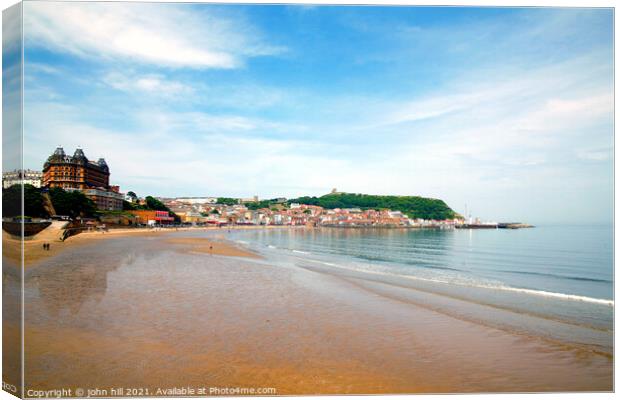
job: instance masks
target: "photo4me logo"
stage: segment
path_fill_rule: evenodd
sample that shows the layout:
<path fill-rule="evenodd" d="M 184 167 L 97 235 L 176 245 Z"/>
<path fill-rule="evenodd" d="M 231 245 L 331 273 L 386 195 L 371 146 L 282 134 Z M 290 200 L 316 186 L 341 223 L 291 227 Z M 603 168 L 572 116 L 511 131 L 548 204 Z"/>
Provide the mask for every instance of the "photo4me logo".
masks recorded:
<path fill-rule="evenodd" d="M 13 393 L 17 393 L 17 388 L 16 386 L 4 381 L 3 380 L 2 385 L 3 390 Z"/>

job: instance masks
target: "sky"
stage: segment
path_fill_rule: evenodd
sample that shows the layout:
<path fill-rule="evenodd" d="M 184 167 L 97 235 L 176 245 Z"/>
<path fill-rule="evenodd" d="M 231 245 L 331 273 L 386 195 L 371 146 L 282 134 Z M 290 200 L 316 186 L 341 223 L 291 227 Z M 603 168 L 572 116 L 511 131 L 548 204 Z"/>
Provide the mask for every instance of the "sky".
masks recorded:
<path fill-rule="evenodd" d="M 611 223 L 613 212 L 613 13 L 611 9 L 561 8 L 485 8 L 350 6 L 222 5 L 143 3 L 78 3 L 24 2 L 24 168 L 38 169 L 59 144 L 71 155 L 78 145 L 90 159 L 105 158 L 111 170 L 111 183 L 142 196 L 211 196 L 276 198 L 327 194 L 333 187 L 345 192 L 439 197 L 456 211 L 494 221 L 522 221 L 532 223 Z"/>

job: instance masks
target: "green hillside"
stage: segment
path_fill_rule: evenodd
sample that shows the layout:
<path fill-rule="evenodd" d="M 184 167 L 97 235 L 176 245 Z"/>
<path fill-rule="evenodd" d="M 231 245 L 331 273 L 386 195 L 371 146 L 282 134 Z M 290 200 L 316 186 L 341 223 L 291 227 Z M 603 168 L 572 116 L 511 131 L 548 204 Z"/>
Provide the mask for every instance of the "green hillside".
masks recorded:
<path fill-rule="evenodd" d="M 318 197 L 312 197 L 306 196 L 289 200 L 288 203 L 297 203 L 309 205 L 316 205 L 327 209 L 342 208 L 350 208 L 373 209 L 379 210 L 384 209 L 388 209 L 402 212 L 410 218 L 435 219 L 440 220 L 461 217 L 449 207 L 443 200 L 427 198 L 416 196 L 384 196 L 348 193 L 334 193 Z"/>

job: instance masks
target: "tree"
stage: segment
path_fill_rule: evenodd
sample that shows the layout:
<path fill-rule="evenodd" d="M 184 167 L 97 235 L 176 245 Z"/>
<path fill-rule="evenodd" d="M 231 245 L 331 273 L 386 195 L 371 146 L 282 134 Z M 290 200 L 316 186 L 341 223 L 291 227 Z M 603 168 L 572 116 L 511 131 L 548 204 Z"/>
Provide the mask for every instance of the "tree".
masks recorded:
<path fill-rule="evenodd" d="M 23 195 L 24 215 L 32 217 L 47 217 L 48 215 L 44 207 L 44 200 L 42 195 L 40 189 L 28 184 L 23 184 Z M 22 215 L 22 191 L 21 185 L 17 184 L 3 190 L 3 215 L 9 217 Z"/>
<path fill-rule="evenodd" d="M 287 201 L 290 203 L 297 203 L 309 205 L 317 205 L 327 209 L 342 208 L 354 208 L 384 210 L 387 209 L 401 212 L 411 218 L 434 219 L 439 220 L 455 218 L 459 216 L 443 201 L 438 199 L 425 198 L 417 196 L 382 196 L 348 193 L 334 193 L 319 197 L 302 197 Z"/>
<path fill-rule="evenodd" d="M 131 198 L 131 202 L 134 203 L 138 201 L 138 197 L 135 192 L 131 191 L 128 191 L 127 194 L 128 197 Z"/>
<path fill-rule="evenodd" d="M 3 216 L 6 217 L 20 216 L 22 213 L 22 200 L 21 185 L 13 185 L 6 189 L 3 189 L 2 202 L 2 206 Z"/>
<path fill-rule="evenodd" d="M 66 191 L 61 188 L 52 188 L 48 191 L 55 210 L 58 215 L 66 215 L 74 218 L 78 216 L 85 217 L 92 217 L 96 215 L 97 209 L 95 203 L 81 192 L 76 190 L 72 191 Z"/>
<path fill-rule="evenodd" d="M 221 197 L 222 198 L 218 198 L 216 202 L 218 204 L 227 205 L 232 206 L 230 205 L 235 205 L 239 204 L 239 201 L 237 199 L 233 198 L 229 198 Z"/>
<path fill-rule="evenodd" d="M 271 200 L 263 200 L 259 201 L 249 202 L 244 203 L 244 206 L 250 210 L 257 210 L 263 208 L 269 208 L 273 201 Z"/>
<path fill-rule="evenodd" d="M 166 206 L 159 200 L 151 196 L 147 196 L 145 199 L 148 209 L 152 210 L 165 211 L 169 211 L 170 213 L 170 209 Z"/>
<path fill-rule="evenodd" d="M 49 216 L 44 206 L 44 201 L 43 196 L 40 189 L 33 186 L 29 184 L 24 184 L 24 211 L 26 216 L 37 217 L 47 217 Z"/>
<path fill-rule="evenodd" d="M 133 210 L 137 209 L 136 205 L 132 203 L 125 200 L 123 200 L 123 210 Z"/>
<path fill-rule="evenodd" d="M 39 217 L 45 218 L 49 216 L 44 207 L 44 200 L 40 189 L 28 184 L 23 184 L 23 191 L 24 216 Z M 2 198 L 3 216 L 10 217 L 18 216 L 22 215 L 22 196 L 21 185 L 17 184 L 3 190 Z"/>

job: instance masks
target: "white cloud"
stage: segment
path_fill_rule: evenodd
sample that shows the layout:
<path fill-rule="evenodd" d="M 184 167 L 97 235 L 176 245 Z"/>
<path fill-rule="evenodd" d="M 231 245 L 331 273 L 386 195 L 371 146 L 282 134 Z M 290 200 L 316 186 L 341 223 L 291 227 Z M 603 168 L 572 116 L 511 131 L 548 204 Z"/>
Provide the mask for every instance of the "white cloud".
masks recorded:
<path fill-rule="evenodd" d="M 112 180 L 125 188 L 160 195 L 320 195 L 335 186 L 341 190 L 381 194 L 413 194 L 441 198 L 458 211 L 463 211 L 465 202 L 481 218 L 505 218 L 536 223 L 535 218 L 566 219 L 566 198 L 585 215 L 605 219 L 611 184 L 613 102 L 611 62 L 606 52 L 591 51 L 542 64 L 514 64 L 503 59 L 472 71 L 464 69 L 429 92 L 401 92 L 397 99 L 376 93 L 360 94 L 317 90 L 313 88 L 263 87 L 253 79 L 215 82 L 170 70 L 140 70 L 140 65 L 105 67 L 109 72 L 93 80 L 126 93 L 119 97 L 132 101 L 115 103 L 116 92 L 88 104 L 60 107 L 42 97 L 32 96 L 27 111 L 37 119 L 27 119 L 27 166 L 35 169 L 58 142 L 69 151 L 81 144 L 90 157 L 106 156 L 112 168 Z M 120 7 L 103 9 L 103 22 L 85 28 L 84 38 L 70 39 L 81 27 L 58 27 L 58 32 L 45 31 L 55 24 L 45 20 L 51 11 L 41 12 L 37 36 L 47 45 L 87 57 L 127 58 L 155 64 L 227 68 L 240 65 L 245 58 L 268 53 L 245 27 L 218 19 L 196 43 L 192 36 L 206 27 L 196 25 L 190 15 L 179 30 L 169 24 L 179 16 L 175 8 L 164 17 L 147 7 L 144 12 L 125 14 Z M 228 64 L 215 59 L 203 64 L 185 61 L 184 51 L 226 53 L 234 62 Z M 141 49 L 141 40 L 159 45 L 159 40 L 181 43 L 167 54 L 149 55 L 148 45 Z M 144 34 L 163 18 L 167 21 L 151 37 Z M 118 32 L 111 32 L 108 25 L 122 21 Z M 122 26 L 134 26 L 137 32 L 127 32 Z M 234 33 L 218 37 L 211 32 Z M 100 40 L 110 34 L 112 43 Z M 134 55 L 127 46 L 138 48 Z M 154 19 L 143 20 L 150 12 Z M 272 107 L 264 112 L 258 107 Z"/>
<path fill-rule="evenodd" d="M 461 212 L 465 203 L 483 218 L 539 219 L 561 221 L 571 217 L 561 213 L 565 209 L 561 203 L 568 197 L 583 210 L 583 214 L 602 219 L 607 209 L 605 191 L 612 181 L 610 160 L 612 155 L 614 99 L 611 83 L 612 68 L 595 52 L 580 58 L 541 67 L 518 71 L 497 67 L 492 77 L 461 76 L 430 93 L 412 100 L 357 101 L 357 109 L 363 111 L 358 120 L 340 124 L 341 131 L 331 130 L 335 139 L 349 138 L 350 151 L 341 157 L 358 163 L 360 176 L 335 185 L 344 190 L 376 193 L 415 194 L 442 198 Z M 330 103 L 327 107 L 331 110 L 343 111 Z"/>
<path fill-rule="evenodd" d="M 172 97 L 182 95 L 189 95 L 194 92 L 194 88 L 181 82 L 168 79 L 160 74 L 144 74 L 144 75 L 113 72 L 108 72 L 102 79 L 103 83 L 118 90 L 129 93 L 142 92 L 140 95 L 146 94 L 165 97 Z"/>
<path fill-rule="evenodd" d="M 63 73 L 61 69 L 47 64 L 34 62 L 29 62 L 24 65 L 25 75 L 36 74 L 58 75 Z"/>
<path fill-rule="evenodd" d="M 20 24 L 21 21 L 20 14 L 22 3 L 18 3 L 4 10 L 2 14 L 2 35 L 3 55 L 7 55 L 19 51 L 21 47 L 22 32 Z"/>
<path fill-rule="evenodd" d="M 83 110 L 51 103 L 42 103 L 29 107 L 29 111 L 43 117 L 27 120 L 26 163 L 36 168 L 58 144 L 62 144 L 67 152 L 73 152 L 76 146 L 81 146 L 89 158 L 105 157 L 111 169 L 111 180 L 126 190 L 133 190 L 141 194 L 168 195 L 235 195 L 258 194 L 262 196 L 291 195 L 293 187 L 299 187 L 301 177 L 304 184 L 316 187 L 328 184 L 324 178 L 333 170 L 343 170 L 339 180 L 346 176 L 356 176 L 356 167 L 346 161 L 330 159 L 323 145 L 309 141 L 281 140 L 239 135 L 235 123 L 196 113 L 174 113 L 159 115 L 146 112 L 155 118 L 147 125 L 142 125 L 130 134 L 119 130 L 98 128 L 80 120 Z M 199 134 L 205 129 L 213 130 L 221 133 L 204 135 Z M 282 188 L 282 192 L 273 192 L 273 184 Z M 236 134 L 229 134 L 228 129 L 232 129 Z"/>
<path fill-rule="evenodd" d="M 584 160 L 600 162 L 601 161 L 607 161 L 612 157 L 613 153 L 613 148 L 596 148 L 594 149 L 585 149 L 577 151 L 577 157 Z"/>
<path fill-rule="evenodd" d="M 54 50 L 67 52 L 83 57 L 119 59 L 173 67 L 214 68 L 235 68 L 241 66 L 247 57 L 274 55 L 282 52 L 283 48 L 264 43 L 259 32 L 240 18 L 235 21 L 185 7 L 171 4 L 125 3 L 31 2 L 25 4 L 24 20 L 25 36 L 28 45 L 46 47 Z"/>
<path fill-rule="evenodd" d="M 249 138 L 260 138 L 279 137 L 284 143 L 294 141 L 292 133 L 299 133 L 308 130 L 305 126 L 272 121 L 268 119 L 250 117 L 234 114 L 214 114 L 198 111 L 174 111 L 154 109 L 145 107 L 131 113 L 131 118 L 145 128 L 152 134 L 171 135 L 176 138 L 183 137 L 189 140 L 193 138 L 197 139 L 207 137 L 219 138 L 226 137 L 228 141 L 232 138 L 244 139 Z"/>
<path fill-rule="evenodd" d="M 251 117 L 245 113 L 231 114 L 159 109 L 144 104 L 126 114 L 134 126 L 129 132 L 97 128 L 89 122 L 91 111 L 83 106 L 57 108 L 51 103 L 31 104 L 28 111 L 40 116 L 26 127 L 33 145 L 27 146 L 29 166 L 37 168 L 36 158 L 49 153 L 57 143 L 63 143 L 68 151 L 80 144 L 90 157 L 106 156 L 112 169 L 112 179 L 126 189 L 161 195 L 193 195 L 276 196 L 319 195 L 334 187 L 342 190 L 381 194 L 412 194 L 442 198 L 458 211 L 463 211 L 465 203 L 483 218 L 533 219 L 523 215 L 524 210 L 535 208 L 538 216 L 560 216 L 561 199 L 569 196 L 587 211 L 597 205 L 582 193 L 592 193 L 595 186 L 606 186 L 604 173 L 591 178 L 575 162 L 603 165 L 610 157 L 606 141 L 610 140 L 612 132 L 599 125 L 612 121 L 613 97 L 604 81 L 594 77 L 607 76 L 606 72 L 568 63 L 551 69 L 535 70 L 512 77 L 508 82 L 468 79 L 466 86 L 457 84 L 422 98 L 400 104 L 369 99 L 377 108 L 357 104 L 364 109 L 364 122 L 343 119 L 338 126 L 323 130 L 323 122 L 306 119 L 307 126 L 286 124 L 277 119 Z M 175 83 L 160 76 L 151 76 L 151 81 L 139 84 L 145 75 L 129 75 L 120 81 L 123 90 L 150 90 Z M 422 110 L 437 115 L 433 118 L 383 118 L 384 111 L 389 108 L 396 110 L 391 116 Z M 317 112 L 332 111 L 333 103 L 325 103 Z M 553 199 L 539 205 L 535 199 Z M 74 141 L 79 132 L 80 143 Z M 558 164 L 558 157 L 566 158 Z M 356 103 L 348 98 L 345 103 Z M 442 113 L 447 108 L 455 111 Z"/>

